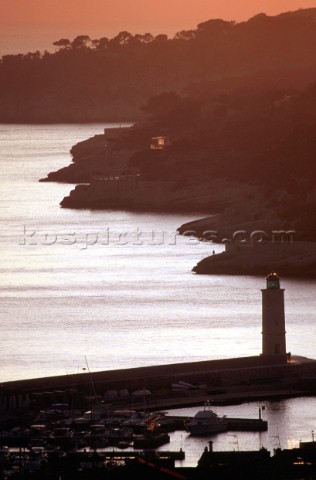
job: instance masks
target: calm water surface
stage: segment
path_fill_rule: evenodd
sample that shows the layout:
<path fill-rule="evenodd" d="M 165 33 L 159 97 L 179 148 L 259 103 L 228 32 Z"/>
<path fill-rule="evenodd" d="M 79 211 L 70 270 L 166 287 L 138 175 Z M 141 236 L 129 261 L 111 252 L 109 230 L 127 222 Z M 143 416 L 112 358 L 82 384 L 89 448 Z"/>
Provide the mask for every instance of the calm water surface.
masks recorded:
<path fill-rule="evenodd" d="M 198 214 L 168 215 L 106 210 L 100 211 L 60 209 L 59 203 L 75 185 L 38 182 L 49 172 L 67 165 L 71 160 L 69 150 L 73 144 L 102 132 L 105 125 L 90 125 L 28 126 L 0 125 L 1 227 L 1 298 L 1 362 L 0 381 L 73 373 L 85 367 L 85 355 L 92 371 L 189 361 L 257 355 L 261 352 L 261 288 L 265 287 L 263 278 L 224 276 L 196 276 L 191 271 L 194 265 L 213 250 L 222 251 L 221 247 L 178 236 L 175 231 L 181 224 L 202 216 Z M 316 358 L 316 281 L 284 280 L 281 287 L 285 287 L 287 335 L 287 349 L 297 355 Z M 276 419 L 284 443 L 307 434 L 315 427 L 316 409 L 314 399 L 297 399 L 270 405 L 265 411 Z M 237 438 L 221 434 L 216 442 L 221 449 L 222 438 L 226 437 L 226 447 Z M 302 413 L 302 403 L 310 409 L 302 424 L 297 415 Z M 262 439 L 252 433 L 251 444 L 259 445 Z M 240 434 L 237 439 L 242 447 L 248 434 Z M 186 438 L 183 432 L 176 440 L 185 446 Z M 250 406 L 241 407 L 248 411 Z"/>
<path fill-rule="evenodd" d="M 316 400 L 314 396 L 310 398 L 297 398 L 272 402 L 265 401 L 259 403 L 255 402 L 223 407 L 213 407 L 214 411 L 220 416 L 225 415 L 229 417 L 248 418 L 259 418 L 259 407 L 262 411 L 262 418 L 268 422 L 268 430 L 264 432 L 226 432 L 207 437 L 193 438 L 186 432 L 176 432 L 171 434 L 171 441 L 177 450 L 180 446 L 185 452 L 185 459 L 182 463 L 178 461 L 178 465 L 196 466 L 199 459 L 205 447 L 208 447 L 208 441 L 213 440 L 213 451 L 241 450 L 239 451 L 257 450 L 264 446 L 273 454 L 276 448 L 291 449 L 299 446 L 299 441 L 310 442 L 314 439 L 313 435 L 316 425 Z M 194 415 L 200 408 L 195 407 L 187 409 L 177 409 L 169 412 L 179 415 Z M 161 447 L 160 450 L 169 450 L 171 445 Z"/>

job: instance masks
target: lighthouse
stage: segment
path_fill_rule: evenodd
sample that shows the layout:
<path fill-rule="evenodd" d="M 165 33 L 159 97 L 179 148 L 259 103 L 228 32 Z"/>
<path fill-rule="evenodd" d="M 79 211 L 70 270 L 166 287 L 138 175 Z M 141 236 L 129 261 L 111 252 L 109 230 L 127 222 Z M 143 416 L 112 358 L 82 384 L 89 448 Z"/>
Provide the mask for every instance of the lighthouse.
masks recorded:
<path fill-rule="evenodd" d="M 280 279 L 276 273 L 270 273 L 266 278 L 266 288 L 262 290 L 262 355 L 266 356 L 277 355 L 286 355 L 286 341 L 284 299 L 284 289 L 280 288 Z"/>

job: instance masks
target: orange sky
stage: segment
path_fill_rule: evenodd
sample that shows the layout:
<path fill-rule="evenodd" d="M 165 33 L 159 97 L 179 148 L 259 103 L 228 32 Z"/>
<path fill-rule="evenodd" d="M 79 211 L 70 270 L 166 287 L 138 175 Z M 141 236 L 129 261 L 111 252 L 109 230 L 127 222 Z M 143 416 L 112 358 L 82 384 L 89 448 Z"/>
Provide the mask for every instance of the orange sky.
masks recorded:
<path fill-rule="evenodd" d="M 102 36 L 112 37 L 122 30 L 127 30 L 133 33 L 141 33 L 150 32 L 154 34 L 165 33 L 171 36 L 179 30 L 195 28 L 198 23 L 213 18 L 220 18 L 239 21 L 246 20 L 256 14 L 262 12 L 272 15 L 291 10 L 302 8 L 316 7 L 316 0 L 163 0 L 1 0 L 0 32 L 0 55 L 5 53 L 50 48 L 53 41 L 65 36 L 71 39 L 80 34 L 86 34 L 93 38 L 98 38 Z"/>

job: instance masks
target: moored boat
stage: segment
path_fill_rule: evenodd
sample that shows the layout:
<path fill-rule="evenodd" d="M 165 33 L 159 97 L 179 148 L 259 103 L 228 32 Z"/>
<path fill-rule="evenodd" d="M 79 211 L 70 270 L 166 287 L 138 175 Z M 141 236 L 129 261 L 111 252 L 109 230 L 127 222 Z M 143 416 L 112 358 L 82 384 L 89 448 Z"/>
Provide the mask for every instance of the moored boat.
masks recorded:
<path fill-rule="evenodd" d="M 186 427 L 190 434 L 197 436 L 209 435 L 215 433 L 227 431 L 228 427 L 226 416 L 220 417 L 212 410 L 211 410 L 209 402 L 206 402 L 203 410 L 199 410 L 190 421 L 186 422 Z"/>

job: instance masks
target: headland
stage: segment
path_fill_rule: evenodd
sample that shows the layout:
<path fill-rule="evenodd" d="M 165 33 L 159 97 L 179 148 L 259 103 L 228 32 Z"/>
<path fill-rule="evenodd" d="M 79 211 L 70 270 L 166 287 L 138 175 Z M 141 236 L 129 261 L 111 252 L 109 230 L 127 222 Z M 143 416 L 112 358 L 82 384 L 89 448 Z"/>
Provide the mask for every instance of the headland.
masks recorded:
<path fill-rule="evenodd" d="M 247 215 L 240 216 L 233 210 L 228 209 L 222 214 L 203 218 L 181 225 L 177 231 L 183 235 L 192 235 L 203 241 L 210 241 L 214 244 L 220 244 L 224 246 L 222 253 L 211 254 L 200 261 L 193 267 L 192 271 L 197 274 L 230 275 L 244 275 L 265 276 L 267 271 L 274 271 L 284 278 L 294 278 L 311 279 L 316 278 L 316 242 L 310 241 L 296 240 L 296 231 L 284 228 L 280 230 L 280 219 L 270 218 L 264 222 Z"/>

